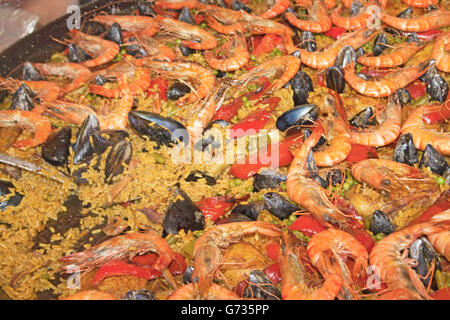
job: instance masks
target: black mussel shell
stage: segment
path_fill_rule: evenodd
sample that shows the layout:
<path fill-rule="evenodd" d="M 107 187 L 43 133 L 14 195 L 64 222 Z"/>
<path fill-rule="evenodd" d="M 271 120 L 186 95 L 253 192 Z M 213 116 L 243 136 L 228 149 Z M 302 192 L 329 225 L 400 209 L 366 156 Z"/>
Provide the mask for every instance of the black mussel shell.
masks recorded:
<path fill-rule="evenodd" d="M 398 14 L 397 13 L 397 17 L 405 19 L 407 19 L 411 18 L 413 10 L 412 7 L 410 7 L 402 11 Z"/>
<path fill-rule="evenodd" d="M 368 81 L 372 78 L 371 77 L 367 75 L 362 73 L 358 73 L 357 76 L 366 81 Z"/>
<path fill-rule="evenodd" d="M 244 215 L 251 219 L 251 220 L 256 221 L 261 211 L 265 209 L 265 205 L 264 201 L 257 201 L 242 205 L 237 205 L 234 209 L 233 207 L 232 213 L 239 213 Z"/>
<path fill-rule="evenodd" d="M 33 98 L 35 97 L 35 93 L 30 89 L 28 85 L 24 84 L 22 84 L 16 91 L 13 95 L 11 104 L 9 109 L 13 110 L 17 110 L 30 111 L 34 108 L 34 103 Z"/>
<path fill-rule="evenodd" d="M 426 9 L 428 11 L 432 11 L 439 10 L 439 7 L 438 6 L 434 4 L 430 4 Z"/>
<path fill-rule="evenodd" d="M 219 119 L 209 123 L 207 127 L 206 125 L 205 131 L 204 129 L 205 132 L 212 128 L 213 126 L 217 126 L 216 125 L 224 128 L 230 125 L 231 125 L 231 123 L 227 121 L 222 119 Z"/>
<path fill-rule="evenodd" d="M 373 117 L 374 113 L 373 112 L 372 107 L 367 107 L 354 116 L 350 121 L 350 123 L 353 127 L 362 128 L 366 128 L 369 126 L 373 126 L 377 125 L 377 121 L 376 121 L 375 117 Z"/>
<path fill-rule="evenodd" d="M 377 210 L 376 209 L 373 213 L 372 218 L 370 229 L 371 232 L 375 235 L 379 233 L 384 233 L 382 234 L 388 235 L 393 232 L 396 230 L 395 229 L 389 218 L 384 212 Z"/>
<path fill-rule="evenodd" d="M 313 149 L 322 145 L 326 143 L 327 142 L 325 137 L 322 135 L 317 143 L 313 148 Z M 306 128 L 304 130 L 303 128 L 304 137 L 305 139 L 309 137 L 311 135 L 312 131 L 310 129 Z"/>
<path fill-rule="evenodd" d="M 438 74 L 437 68 L 436 68 L 435 64 L 432 64 L 427 70 L 419 79 L 421 81 L 427 84 L 430 83 L 431 79 L 436 75 Z"/>
<path fill-rule="evenodd" d="M 387 47 L 386 44 L 389 44 L 385 33 L 380 33 L 375 39 L 372 53 L 374 57 L 375 56 L 379 56 Z"/>
<path fill-rule="evenodd" d="M 98 158 L 92 155 L 83 159 L 79 166 L 74 170 L 70 173 L 76 183 L 80 185 L 81 184 L 86 184 L 90 181 L 82 177 L 83 173 L 87 172 L 92 162 L 95 161 L 93 167 L 97 170 L 99 166 L 100 162 Z"/>
<path fill-rule="evenodd" d="M 255 192 L 259 192 L 260 190 L 267 189 L 274 189 L 280 187 L 281 183 L 286 181 L 287 177 L 283 175 L 269 171 L 264 171 L 260 173 L 255 175 L 254 174 L 253 187 Z"/>
<path fill-rule="evenodd" d="M 196 52 L 194 49 L 189 48 L 182 45 L 180 45 L 179 48 L 183 55 L 184 56 L 188 56 Z"/>
<path fill-rule="evenodd" d="M 293 91 L 293 100 L 295 106 L 300 105 L 307 104 L 307 100 L 309 92 L 314 90 L 312 80 L 307 73 L 300 70 L 290 81 L 290 84 Z"/>
<path fill-rule="evenodd" d="M 190 90 L 189 86 L 184 83 L 180 82 L 174 82 L 168 89 L 166 93 L 167 98 L 171 100 L 177 100 L 187 94 L 190 93 L 191 89 Z"/>
<path fill-rule="evenodd" d="M 346 81 L 345 80 L 344 75 L 341 69 L 333 66 L 334 67 L 329 67 L 326 71 L 326 81 L 327 87 L 337 92 L 338 93 L 342 93 L 344 90 Z"/>
<path fill-rule="evenodd" d="M 218 225 L 230 223 L 235 222 L 244 222 L 249 221 L 247 222 L 254 221 L 247 216 L 243 214 L 235 212 L 233 212 L 228 215 L 218 220 L 217 220 L 215 224 Z"/>
<path fill-rule="evenodd" d="M 167 117 L 163 117 L 158 114 L 150 112 L 132 110 L 129 113 L 128 118 L 131 126 L 139 133 L 145 135 L 160 145 L 165 145 L 169 146 L 173 143 L 182 142 L 188 143 L 189 139 L 189 135 L 183 124 L 173 119 Z"/>
<path fill-rule="evenodd" d="M 137 58 L 140 58 L 148 56 L 148 55 L 144 48 L 137 44 L 127 45 L 127 53 Z"/>
<path fill-rule="evenodd" d="M 192 282 L 192 278 L 194 270 L 193 266 L 188 266 L 185 271 L 183 275 L 183 282 L 184 284 L 188 284 Z"/>
<path fill-rule="evenodd" d="M 97 154 L 102 154 L 106 151 L 108 147 L 112 147 L 116 143 L 129 137 L 129 133 L 123 130 L 104 130 L 93 133 L 92 135 L 94 151 Z"/>
<path fill-rule="evenodd" d="M 121 26 L 117 23 L 114 23 L 110 28 L 105 34 L 104 38 L 105 40 L 109 40 L 118 44 L 119 45 L 123 44 L 122 30 Z"/>
<path fill-rule="evenodd" d="M 419 238 L 412 243 L 409 249 L 409 257 L 413 259 L 417 262 L 417 265 L 413 268 L 417 274 L 421 276 L 421 280 L 426 287 L 428 287 L 430 280 L 431 274 L 429 274 L 429 267 L 434 263 L 437 270 L 440 270 L 440 265 L 439 261 L 438 256 L 431 244 L 424 238 Z"/>
<path fill-rule="evenodd" d="M 328 172 L 327 175 L 326 179 L 327 181 L 331 181 L 332 186 L 340 185 L 344 180 L 343 174 L 341 170 L 336 169 L 332 169 L 334 170 Z"/>
<path fill-rule="evenodd" d="M 417 34 L 418 33 L 409 33 L 407 37 L 407 42 L 410 43 L 415 42 L 420 45 L 421 43 L 421 42 L 418 37 Z"/>
<path fill-rule="evenodd" d="M 394 161 L 407 164 L 411 166 L 418 162 L 418 157 L 417 150 L 414 145 L 413 142 L 411 133 L 406 133 L 399 138 L 395 148 L 394 153 L 393 159 Z"/>
<path fill-rule="evenodd" d="M 334 67 L 339 67 L 337 68 L 343 69 L 347 64 L 352 63 L 356 63 L 357 59 L 357 54 L 353 48 L 354 47 L 352 47 L 348 45 L 342 48 L 339 52 L 336 58 L 335 62 Z M 364 54 L 364 50 L 360 47 L 361 50 L 358 49 L 360 55 Z M 362 49 L 362 54 L 361 52 Z"/>
<path fill-rule="evenodd" d="M 102 86 L 106 84 L 108 81 L 105 77 L 101 75 L 97 75 L 95 78 L 95 84 L 98 85 Z"/>
<path fill-rule="evenodd" d="M 220 79 L 225 77 L 227 73 L 223 71 L 219 70 L 218 70 L 215 76 L 216 78 Z"/>
<path fill-rule="evenodd" d="M 4 211 L 5 210 L 10 206 L 18 206 L 20 203 L 23 197 L 23 195 L 16 193 L 15 195 L 11 197 L 7 200 L 3 201 L 0 202 L 0 210 Z M 4 197 L 12 192 L 11 189 L 15 189 L 14 185 L 11 182 L 5 181 L 0 180 L 0 197 Z"/>
<path fill-rule="evenodd" d="M 73 163 L 76 164 L 82 161 L 86 158 L 92 155 L 94 151 L 93 147 L 90 141 L 90 136 L 94 133 L 100 130 L 99 122 L 95 115 L 91 114 L 84 120 L 77 135 L 77 139 L 73 147 L 74 152 L 74 156 Z"/>
<path fill-rule="evenodd" d="M 269 212 L 277 217 L 282 220 L 287 219 L 294 212 L 299 210 L 300 208 L 289 201 L 280 195 L 274 192 L 269 192 L 264 195 L 264 200 L 266 208 Z"/>
<path fill-rule="evenodd" d="M 141 289 L 139 290 L 131 290 L 127 292 L 126 293 L 124 299 L 125 300 L 156 300 L 156 299 L 153 293 L 150 291 L 146 289 Z"/>
<path fill-rule="evenodd" d="M 49 163 L 54 166 L 62 166 L 66 164 L 69 156 L 72 132 L 69 127 L 65 127 L 60 130 L 56 133 L 48 138 L 46 142 L 42 144 L 41 153 L 43 159 Z"/>
<path fill-rule="evenodd" d="M 363 48 L 361 47 L 359 47 L 355 52 L 356 56 L 356 60 L 357 59 L 365 54 L 365 52 Z"/>
<path fill-rule="evenodd" d="M 300 50 L 295 50 L 297 51 L 292 52 L 290 55 L 300 59 L 301 57 L 301 55 Z M 288 83 L 290 84 L 290 80 Z"/>
<path fill-rule="evenodd" d="M 308 155 L 307 158 L 307 167 L 309 174 L 310 177 L 321 185 L 322 188 L 326 188 L 330 185 L 328 180 L 321 177 L 318 173 L 318 169 L 314 159 L 313 152 L 313 150 L 311 150 Z"/>
<path fill-rule="evenodd" d="M 151 5 L 150 2 L 149 2 L 145 0 L 138 0 L 137 3 L 138 10 L 140 15 L 155 17 L 157 15 L 154 10 L 153 10 Z"/>
<path fill-rule="evenodd" d="M 194 18 L 191 13 L 187 7 L 184 7 L 181 11 L 178 18 L 179 21 L 193 25 L 196 25 Z"/>
<path fill-rule="evenodd" d="M 132 155 L 132 146 L 130 142 L 126 140 L 121 140 L 114 144 L 107 156 L 106 160 L 105 175 L 105 182 L 109 184 L 113 182 L 114 177 L 122 173 L 125 165 L 130 163 Z"/>
<path fill-rule="evenodd" d="M 350 16 L 354 16 L 359 14 L 361 8 L 363 8 L 363 6 L 360 2 L 356 1 L 353 1 L 350 6 Z"/>
<path fill-rule="evenodd" d="M 41 81 L 42 79 L 40 72 L 29 62 L 25 62 L 22 73 L 22 80 L 27 81 Z"/>
<path fill-rule="evenodd" d="M 399 104 L 403 107 L 411 102 L 411 96 L 408 90 L 404 88 L 401 88 L 396 90 L 392 97 L 394 102 L 394 103 Z"/>
<path fill-rule="evenodd" d="M 265 274 L 262 270 L 251 270 L 248 280 L 248 284 L 243 292 L 243 298 L 248 298 L 268 300 L 281 300 L 281 293 L 279 289 L 275 286 Z"/>
<path fill-rule="evenodd" d="M 174 197 L 167 210 L 163 223 L 163 237 L 169 234 L 177 234 L 181 230 L 190 231 L 203 230 L 205 225 L 205 220 L 204 216 L 195 204 L 183 190 L 179 189 L 175 192 Z"/>
<path fill-rule="evenodd" d="M 186 177 L 185 181 L 190 182 L 196 182 L 200 179 L 204 179 L 206 180 L 206 184 L 212 186 L 216 184 L 216 179 L 198 170 L 194 170 L 190 172 L 190 174 Z"/>
<path fill-rule="evenodd" d="M 253 10 L 244 4 L 239 0 L 233 0 L 232 3 L 232 9 L 236 11 L 244 10 L 245 11 L 248 13 L 254 12 L 253 11 Z"/>
<path fill-rule="evenodd" d="M 287 111 L 278 117 L 276 124 L 277 128 L 281 131 L 284 131 L 289 128 L 293 126 L 300 125 L 308 125 L 314 123 L 318 119 L 319 113 L 319 109 L 316 105 L 310 104 L 306 104 L 294 108 Z"/>
<path fill-rule="evenodd" d="M 443 103 L 446 99 L 448 95 L 449 89 L 448 83 L 446 81 L 440 74 L 435 74 L 427 84 L 426 89 L 426 91 L 430 96 L 432 100 L 437 100 L 441 103 Z"/>
<path fill-rule="evenodd" d="M 310 52 L 314 52 L 317 50 L 316 46 L 316 42 L 313 33 L 308 31 L 303 31 L 301 37 L 301 43 L 300 48 L 306 49 L 306 50 Z"/>
<path fill-rule="evenodd" d="M 68 59 L 70 62 L 79 63 L 84 62 L 84 61 L 93 59 L 93 57 L 85 51 L 78 46 L 74 44 L 69 44 L 68 47 Z"/>
<path fill-rule="evenodd" d="M 448 164 L 443 155 L 438 152 L 435 148 L 434 149 L 430 143 L 426 147 L 419 163 L 419 168 L 429 167 L 432 172 L 434 173 L 442 176 L 448 166 Z"/>

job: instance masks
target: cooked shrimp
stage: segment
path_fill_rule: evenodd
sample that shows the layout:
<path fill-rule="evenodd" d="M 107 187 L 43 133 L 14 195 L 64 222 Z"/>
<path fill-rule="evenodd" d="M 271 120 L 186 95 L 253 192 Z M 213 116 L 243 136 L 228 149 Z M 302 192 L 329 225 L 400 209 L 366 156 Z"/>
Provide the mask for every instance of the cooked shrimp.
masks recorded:
<path fill-rule="evenodd" d="M 394 28 L 402 31 L 413 32 L 422 32 L 446 27 L 450 25 L 450 11 L 436 10 L 427 13 L 416 18 L 411 18 L 409 19 L 392 16 L 382 11 L 381 16 L 381 20 L 388 25 Z"/>
<path fill-rule="evenodd" d="M 432 129 L 426 128 L 423 120 L 424 114 L 431 112 L 439 112 L 441 109 L 441 105 L 430 105 L 419 107 L 411 113 L 402 127 L 402 134 L 411 133 L 415 147 L 421 150 L 425 150 L 425 147 L 430 143 L 436 150 L 445 155 L 450 155 L 450 133 L 446 132 L 442 132 Z"/>
<path fill-rule="evenodd" d="M 0 110 L 0 127 L 6 127 L 17 126 L 24 129 L 34 131 L 34 135 L 33 138 L 28 139 L 15 142 L 13 145 L 14 147 L 19 149 L 30 148 L 37 146 L 45 142 L 50 134 L 51 130 L 51 125 L 50 121 L 41 115 L 35 112 L 30 111 L 14 110 Z"/>
<path fill-rule="evenodd" d="M 247 46 L 247 43 L 245 38 L 239 31 L 235 36 L 227 41 L 223 46 L 217 48 L 215 51 L 221 53 L 224 58 L 219 58 L 215 57 L 212 51 L 205 51 L 204 54 L 205 59 L 209 66 L 215 69 L 223 71 L 232 71 L 237 70 L 243 67 L 248 63 L 250 56 Z"/>
<path fill-rule="evenodd" d="M 289 0 L 275 0 L 275 4 L 269 9 L 263 13 L 259 15 L 262 18 L 266 19 L 270 19 L 276 17 L 284 12 L 289 8 L 290 2 Z"/>
<path fill-rule="evenodd" d="M 356 129 L 351 133 L 352 137 L 352 142 L 357 144 L 375 147 L 379 147 L 387 145 L 395 141 L 401 132 L 401 105 L 395 103 L 391 98 L 385 109 L 377 117 L 378 126 L 370 127 L 366 129 Z"/>
<path fill-rule="evenodd" d="M 434 233 L 427 236 L 428 239 L 434 248 L 450 262 L 450 230 Z M 445 221 L 450 222 L 450 210 L 447 210 L 444 212 L 436 215 L 432 217 L 430 221 Z"/>
<path fill-rule="evenodd" d="M 52 82 L 48 81 L 21 81 L 13 79 L 8 79 L 0 77 L 0 88 L 8 90 L 10 92 L 15 92 L 19 88 L 21 84 L 25 84 L 32 89 L 35 94 L 44 102 L 52 102 L 56 100 L 61 93 L 61 88 L 56 84 Z"/>
<path fill-rule="evenodd" d="M 441 34 L 435 42 L 434 45 L 431 58 L 436 61 L 436 68 L 444 72 L 450 73 L 450 30 Z"/>
<path fill-rule="evenodd" d="M 344 70 L 344 77 L 348 84 L 356 91 L 361 94 L 372 97 L 386 97 L 393 94 L 397 89 L 403 88 L 423 75 L 429 69 L 429 61 L 423 61 L 423 62 L 398 70 L 398 71 L 387 74 L 384 78 L 372 80 L 365 80 L 357 75 L 355 68 L 355 63 L 347 64 Z"/>
<path fill-rule="evenodd" d="M 58 100 L 53 102 L 47 103 L 44 104 L 46 108 L 46 112 L 55 117 L 67 123 L 78 125 L 81 125 L 84 120 L 91 114 L 96 115 L 95 111 L 89 107 L 83 104 L 79 104 L 67 102 L 67 101 Z"/>
<path fill-rule="evenodd" d="M 111 27 L 114 23 L 118 23 L 121 27 L 121 28 L 130 32 L 137 32 L 142 33 L 143 36 L 147 37 L 151 37 L 157 32 L 159 28 L 159 24 L 154 18 L 146 16 L 109 15 L 108 15 L 98 15 L 94 17 L 93 16 L 92 21 L 99 23 L 107 27 Z"/>
<path fill-rule="evenodd" d="M 411 7 L 426 8 L 430 5 L 437 5 L 439 1 L 440 0 L 403 0 L 404 3 Z"/>
<path fill-rule="evenodd" d="M 207 300 L 235 300 L 240 299 L 238 295 L 232 291 L 214 283 L 211 283 L 202 299 Z M 199 298 L 196 294 L 196 285 L 192 283 L 183 286 L 175 290 L 168 298 L 168 300 L 191 300 Z"/>
<path fill-rule="evenodd" d="M 334 274 L 339 275 L 344 280 L 343 289 L 338 296 L 344 299 L 359 299 L 352 279 L 352 275 L 356 275 L 363 277 L 366 271 L 368 264 L 368 253 L 364 246 L 349 233 L 335 229 L 330 228 L 312 236 L 307 247 L 309 257 L 311 262 L 320 272 L 325 279 Z M 352 271 L 350 271 L 345 263 L 346 257 L 351 257 L 356 261 Z"/>
<path fill-rule="evenodd" d="M 369 7 L 366 6 L 359 14 L 352 16 L 348 16 L 344 17 L 340 15 L 343 8 L 341 4 L 337 8 L 330 13 L 330 18 L 333 24 L 339 27 L 343 28 L 347 30 L 356 30 L 367 27 L 372 15 L 368 10 Z"/>
<path fill-rule="evenodd" d="M 308 176 L 308 156 L 313 148 L 318 142 L 323 131 L 322 125 L 314 129 L 313 133 L 308 138 L 295 153 L 294 158 L 289 168 L 286 185 L 289 198 L 304 208 L 318 219 L 322 223 L 326 225 L 330 225 L 330 223 L 337 223 L 343 227 L 347 226 L 346 215 L 333 205 L 329 200 L 323 188 L 314 180 Z"/>
<path fill-rule="evenodd" d="M 431 299 L 419 276 L 415 272 L 404 259 L 408 256 L 408 248 L 416 239 L 423 235 L 427 235 L 443 231 L 448 230 L 449 226 L 441 222 L 429 222 L 410 226 L 395 232 L 389 235 L 380 241 L 376 243 L 369 256 L 370 264 L 376 266 L 379 271 L 379 275 L 382 281 L 387 285 L 390 290 L 403 289 L 408 290 L 412 295 L 418 299 Z"/>
<path fill-rule="evenodd" d="M 71 29 L 70 33 L 73 40 L 79 47 L 88 52 L 93 54 L 94 58 L 92 60 L 88 60 L 80 63 L 86 67 L 91 68 L 99 66 L 109 62 L 115 57 L 119 54 L 120 49 L 119 45 L 114 42 L 102 39 L 102 38 L 84 33 L 75 29 Z"/>
<path fill-rule="evenodd" d="M 358 62 L 363 65 L 369 66 L 371 67 L 388 68 L 400 66 L 404 64 L 413 56 L 420 50 L 423 48 L 423 43 L 412 42 L 410 43 L 404 43 L 400 45 L 395 47 L 392 51 L 386 54 L 382 54 L 378 56 L 365 55 L 358 58 Z"/>
<path fill-rule="evenodd" d="M 170 62 L 176 59 L 176 55 L 174 50 L 165 44 L 162 40 L 158 40 L 154 38 L 148 37 L 143 37 L 140 35 L 136 35 L 137 41 L 143 48 L 150 58 L 162 61 L 166 61 Z M 139 65 L 139 60 L 135 60 L 135 65 Z"/>
<path fill-rule="evenodd" d="M 185 7 L 189 8 L 187 9 L 192 9 L 201 8 L 205 5 L 196 0 L 158 0 L 154 2 L 156 6 L 162 8 L 162 9 L 179 10 L 183 9 Z"/>
<path fill-rule="evenodd" d="M 318 33 L 322 33 L 331 29 L 332 23 L 328 14 L 327 8 L 324 3 L 320 0 L 314 0 L 311 4 L 311 1 L 302 1 L 296 0 L 297 4 L 299 4 L 303 6 L 307 6 L 309 15 L 309 20 L 302 20 L 297 17 L 295 13 L 292 9 L 288 9 L 284 16 L 289 23 L 294 26 L 301 30 L 303 30 Z"/>
<path fill-rule="evenodd" d="M 275 225 L 270 223 L 257 221 L 251 222 L 234 222 L 216 226 L 207 231 L 195 242 L 194 249 L 194 270 L 193 277 L 199 277 L 197 291 L 200 297 L 205 297 L 217 271 L 222 261 L 221 248 L 226 248 L 232 243 L 238 242 L 245 236 L 257 233 L 270 237 L 278 238 L 281 234 L 281 230 Z"/>
<path fill-rule="evenodd" d="M 286 55 L 284 56 L 279 56 L 265 62 L 232 80 L 237 85 L 245 85 L 250 82 L 258 80 L 263 76 L 273 81 L 267 90 L 270 92 L 278 90 L 284 86 L 298 71 L 302 60 L 291 55 Z"/>
<path fill-rule="evenodd" d="M 166 62 L 154 61 L 145 58 L 141 60 L 144 66 L 146 66 L 150 70 L 161 75 L 166 78 L 180 79 L 185 81 L 189 81 L 199 85 L 190 93 L 185 95 L 176 101 L 178 105 L 194 102 L 205 97 L 213 90 L 215 83 L 215 76 L 211 71 L 193 62 Z"/>
<path fill-rule="evenodd" d="M 189 48 L 197 50 L 206 50 L 215 48 L 217 44 L 216 38 L 209 32 L 199 27 L 170 18 L 158 16 L 155 18 L 159 24 L 161 32 L 165 32 L 185 40 L 180 43 Z"/>
<path fill-rule="evenodd" d="M 59 300 L 117 300 L 114 296 L 108 293 L 97 290 L 88 290 L 86 291 L 82 291 L 64 298 L 60 298 Z"/>
<path fill-rule="evenodd" d="M 341 289 L 343 284 L 343 279 L 337 274 L 333 273 L 328 276 L 320 287 L 315 286 L 305 269 L 300 259 L 295 252 L 293 242 L 288 236 L 284 235 L 284 241 L 281 247 L 282 251 L 279 262 L 281 274 L 281 292 L 283 300 L 334 300 Z"/>
<path fill-rule="evenodd" d="M 68 92 L 72 91 L 81 87 L 91 75 L 91 71 L 87 68 L 79 64 L 75 63 L 63 63 L 54 62 L 52 63 L 34 63 L 33 65 L 41 74 L 46 75 L 61 76 L 72 80 L 70 83 L 63 87 L 62 91 Z"/>
<path fill-rule="evenodd" d="M 304 49 L 299 49 L 302 63 L 312 68 L 318 69 L 327 68 L 333 66 L 336 58 L 339 52 L 344 46 L 349 45 L 356 49 L 372 39 L 376 34 L 375 30 L 363 29 L 357 30 L 359 31 L 344 34 L 336 41 L 329 47 L 319 52 L 310 52 Z"/>
<path fill-rule="evenodd" d="M 117 236 L 101 243 L 91 248 L 81 252 L 71 254 L 61 258 L 60 261 L 67 265 L 63 268 L 67 272 L 68 265 L 76 265 L 81 271 L 86 273 L 110 260 L 127 258 L 130 259 L 137 255 L 149 252 L 155 252 L 159 256 L 153 266 L 156 270 L 161 271 L 167 267 L 174 258 L 174 253 L 167 242 L 163 238 L 153 231 L 147 231 L 144 233 L 133 233 Z"/>
<path fill-rule="evenodd" d="M 324 102 L 324 108 L 327 115 L 325 119 L 323 119 L 323 124 L 327 141 L 327 145 L 324 150 L 314 151 L 314 159 L 317 166 L 333 166 L 345 160 L 350 152 L 351 150 L 351 135 L 347 124 L 344 119 L 345 111 L 338 94 L 332 91 L 332 94 L 325 95 Z"/>

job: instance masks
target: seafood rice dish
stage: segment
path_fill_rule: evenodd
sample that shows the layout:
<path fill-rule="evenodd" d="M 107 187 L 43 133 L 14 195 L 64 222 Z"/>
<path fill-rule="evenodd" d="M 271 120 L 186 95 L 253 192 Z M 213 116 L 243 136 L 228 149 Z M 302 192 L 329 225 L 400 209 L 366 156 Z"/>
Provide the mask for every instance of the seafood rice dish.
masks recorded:
<path fill-rule="evenodd" d="M 81 29 L 68 29 L 65 37 L 52 39 L 65 47 L 45 61 L 28 61 L 17 67 L 21 76 L 1 75 L 0 85 L 0 292 L 10 299 L 83 300 L 227 300 L 250 299 L 273 300 L 397 300 L 450 299 L 450 105 L 449 101 L 450 59 L 450 2 L 442 0 L 227 0 L 223 1 L 197 0 L 127 1 L 127 9 L 109 5 L 82 15 Z"/>

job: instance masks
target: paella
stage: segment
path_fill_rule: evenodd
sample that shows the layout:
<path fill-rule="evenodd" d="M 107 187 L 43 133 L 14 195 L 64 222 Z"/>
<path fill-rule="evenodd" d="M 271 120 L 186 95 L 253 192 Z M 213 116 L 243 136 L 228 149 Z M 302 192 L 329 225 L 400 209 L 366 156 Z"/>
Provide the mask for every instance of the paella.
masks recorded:
<path fill-rule="evenodd" d="M 243 299 L 288 300 L 449 299 L 450 295 L 450 168 L 449 91 L 450 67 L 450 3 L 442 0 L 275 0 L 173 0 L 141 1 L 113 1 L 95 11 L 82 11 L 80 28 L 67 28 L 66 36 L 50 39 L 64 47 L 45 61 L 27 61 L 16 68 L 21 75 L 0 77 L 2 97 L 0 107 L 0 287 L 10 299 L 143 300 Z M 116 4 L 129 3 L 125 9 Z"/>

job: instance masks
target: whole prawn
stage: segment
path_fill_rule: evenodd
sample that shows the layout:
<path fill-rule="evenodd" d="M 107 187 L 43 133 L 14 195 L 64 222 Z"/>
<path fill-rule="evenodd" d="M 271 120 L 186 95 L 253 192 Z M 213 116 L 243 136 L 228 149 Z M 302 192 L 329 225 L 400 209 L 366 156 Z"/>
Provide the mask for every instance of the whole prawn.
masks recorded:
<path fill-rule="evenodd" d="M 370 7 L 366 6 L 356 15 L 348 17 L 344 17 L 340 15 L 343 9 L 342 5 L 340 5 L 330 13 L 330 18 L 333 24 L 339 27 L 343 28 L 347 30 L 356 30 L 367 27 L 370 21 L 371 21 L 372 13 L 369 11 Z"/>
<path fill-rule="evenodd" d="M 435 42 L 433 47 L 432 56 L 431 56 L 436 62 L 436 68 L 444 72 L 450 73 L 450 30 L 441 34 Z"/>
<path fill-rule="evenodd" d="M 203 297 L 204 300 L 237 300 L 240 298 L 237 294 L 230 290 L 214 283 L 211 283 Z M 195 289 L 195 284 L 191 283 L 180 287 L 173 292 L 168 298 L 168 300 L 191 300 L 199 297 L 195 295 L 196 287 Z"/>
<path fill-rule="evenodd" d="M 71 79 L 71 83 L 66 85 L 61 89 L 65 92 L 69 92 L 79 88 L 84 85 L 84 84 L 91 75 L 91 71 L 87 68 L 79 64 L 75 63 L 54 62 L 52 63 L 34 63 L 33 65 L 40 73 L 44 75 L 61 76 L 66 78 Z"/>
<path fill-rule="evenodd" d="M 381 20 L 388 25 L 394 28 L 402 31 L 411 32 L 422 32 L 446 27 L 450 25 L 450 11 L 440 10 L 434 10 L 416 18 L 412 18 L 408 19 L 390 15 L 383 11 L 381 13 Z"/>
<path fill-rule="evenodd" d="M 405 43 L 395 47 L 391 52 L 377 56 L 364 55 L 358 58 L 358 63 L 371 67 L 390 68 L 400 66 L 404 64 L 413 56 L 425 46 L 421 43 L 415 42 Z"/>
<path fill-rule="evenodd" d="M 301 6 L 304 6 L 308 8 L 309 16 L 309 20 L 302 20 L 298 18 L 293 10 L 288 9 L 284 16 L 289 23 L 294 26 L 301 30 L 310 31 L 310 32 L 321 33 L 326 32 L 331 29 L 332 23 L 330 17 L 328 16 L 328 12 L 327 8 L 324 3 L 320 0 L 296 0 L 296 3 Z"/>
<path fill-rule="evenodd" d="M 450 262 L 450 230 L 445 230 L 445 231 L 434 233 L 427 236 L 428 239 L 434 248 Z M 450 209 L 443 212 L 433 216 L 430 221 L 438 221 L 450 223 Z"/>
<path fill-rule="evenodd" d="M 275 0 L 275 2 L 273 6 L 258 16 L 262 17 L 260 18 L 269 19 L 274 18 L 278 16 L 284 12 L 289 8 L 290 2 L 289 0 Z"/>

